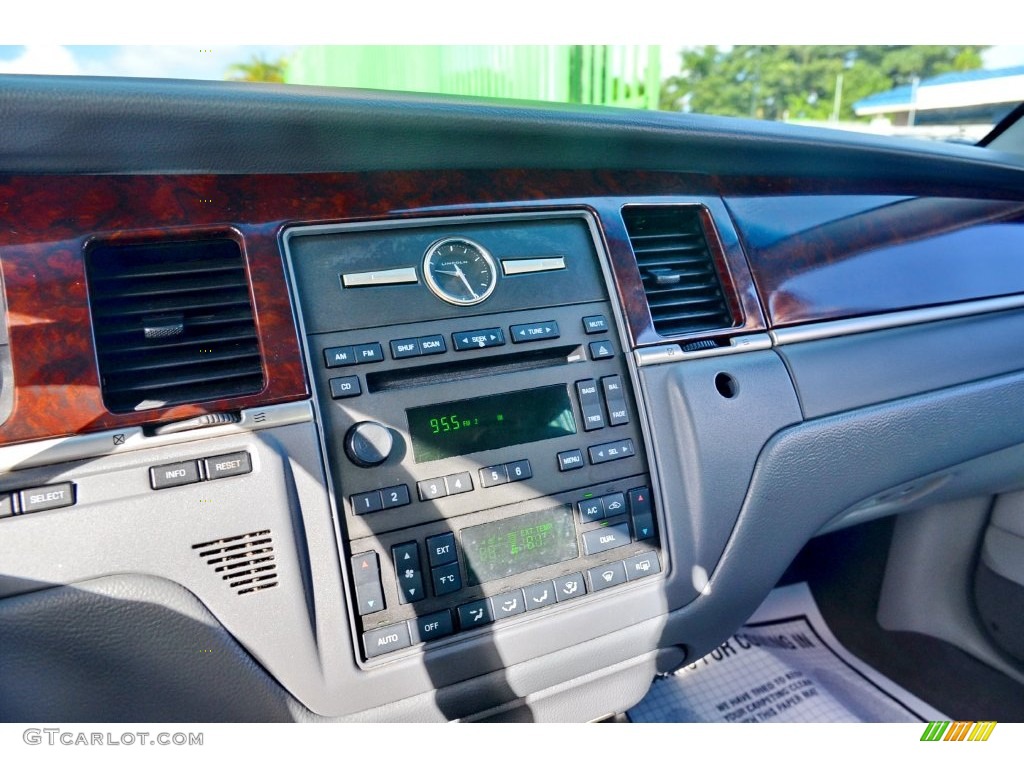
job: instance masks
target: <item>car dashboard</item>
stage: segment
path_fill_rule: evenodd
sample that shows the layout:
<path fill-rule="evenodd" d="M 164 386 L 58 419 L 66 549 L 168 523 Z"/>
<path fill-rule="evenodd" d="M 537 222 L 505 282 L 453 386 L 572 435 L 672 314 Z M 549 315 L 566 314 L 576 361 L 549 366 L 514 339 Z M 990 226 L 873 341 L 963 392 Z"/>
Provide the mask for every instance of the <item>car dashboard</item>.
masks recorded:
<path fill-rule="evenodd" d="M 642 698 L 654 677 L 701 658 L 743 623 L 816 534 L 926 505 L 1021 488 L 1024 298 L 1024 171 L 1016 159 L 976 148 L 923 146 L 739 121 L 342 91 L 198 83 L 4 76 L 0 92 L 11 127 L 0 140 L 0 250 L 6 318 L 0 349 L 0 718 L 39 721 L 272 721 L 593 720 L 623 712 Z"/>

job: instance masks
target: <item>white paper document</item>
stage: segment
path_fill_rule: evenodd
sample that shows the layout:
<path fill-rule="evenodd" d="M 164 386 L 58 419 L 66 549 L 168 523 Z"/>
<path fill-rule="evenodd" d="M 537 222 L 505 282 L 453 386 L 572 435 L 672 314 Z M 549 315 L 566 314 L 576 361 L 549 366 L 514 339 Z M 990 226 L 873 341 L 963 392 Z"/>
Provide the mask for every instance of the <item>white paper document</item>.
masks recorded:
<path fill-rule="evenodd" d="M 832 635 L 821 615 L 806 584 L 802 583 L 775 589 L 745 625 L 710 654 L 670 676 L 656 681 L 647 696 L 627 714 L 635 722 L 923 722 L 950 719 L 853 656 Z"/>

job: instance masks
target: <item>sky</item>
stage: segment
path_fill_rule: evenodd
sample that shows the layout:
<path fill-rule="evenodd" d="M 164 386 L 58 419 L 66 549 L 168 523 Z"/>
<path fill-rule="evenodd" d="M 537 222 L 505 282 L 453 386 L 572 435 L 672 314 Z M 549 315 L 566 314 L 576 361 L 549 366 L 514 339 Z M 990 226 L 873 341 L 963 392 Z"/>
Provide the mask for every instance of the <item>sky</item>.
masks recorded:
<path fill-rule="evenodd" d="M 27 74 L 157 77 L 216 80 L 223 79 L 230 65 L 247 61 L 256 55 L 270 60 L 289 55 L 296 45 L 257 45 L 229 44 L 200 48 L 194 45 L 61 45 L 53 43 L 39 42 L 26 45 L 0 45 L 0 73 Z M 1024 45 L 996 45 L 985 52 L 983 59 L 987 68 L 1024 65 Z M 679 58 L 677 52 L 686 43 L 662 43 L 662 72 L 665 76 L 677 70 Z"/>

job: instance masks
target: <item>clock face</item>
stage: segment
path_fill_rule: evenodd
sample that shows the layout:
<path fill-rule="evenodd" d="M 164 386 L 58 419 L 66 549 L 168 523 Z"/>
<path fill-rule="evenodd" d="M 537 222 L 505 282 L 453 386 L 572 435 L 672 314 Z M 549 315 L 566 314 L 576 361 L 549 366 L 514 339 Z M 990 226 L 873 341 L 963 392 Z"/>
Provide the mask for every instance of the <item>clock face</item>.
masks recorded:
<path fill-rule="evenodd" d="M 497 269 L 494 259 L 481 245 L 464 238 L 446 238 L 435 243 L 428 249 L 424 258 L 423 269 L 426 283 L 432 292 L 446 302 L 461 306 L 473 305 L 484 301 L 494 291 L 497 281 Z"/>

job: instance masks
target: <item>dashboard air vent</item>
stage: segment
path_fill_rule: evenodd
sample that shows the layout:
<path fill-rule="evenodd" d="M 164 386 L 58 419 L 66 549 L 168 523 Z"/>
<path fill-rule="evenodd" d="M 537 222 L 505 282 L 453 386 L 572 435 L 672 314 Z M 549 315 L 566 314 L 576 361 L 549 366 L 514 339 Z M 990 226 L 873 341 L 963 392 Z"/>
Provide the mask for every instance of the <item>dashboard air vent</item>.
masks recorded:
<path fill-rule="evenodd" d="M 101 244 L 88 250 L 86 260 L 91 309 L 104 403 L 111 412 L 127 412 L 253 394 L 263 389 L 264 378 L 245 263 L 239 245 L 231 239 L 208 239 L 191 241 L 137 244 Z"/>
<path fill-rule="evenodd" d="M 704 330 L 730 327 L 733 323 L 701 222 L 700 208 L 693 206 L 666 206 L 632 207 L 623 209 L 624 221 L 642 279 L 655 329 L 662 336 L 680 335 Z"/>
<path fill-rule="evenodd" d="M 272 538 L 269 530 L 263 530 L 193 545 L 192 550 L 197 550 L 200 557 L 233 589 L 240 595 L 249 594 L 277 586 L 278 580 Z"/>

